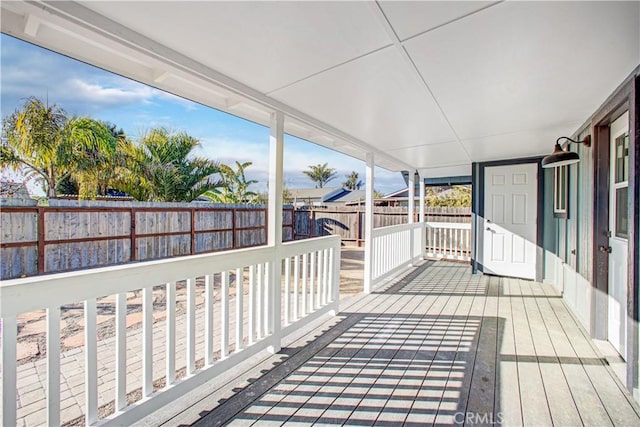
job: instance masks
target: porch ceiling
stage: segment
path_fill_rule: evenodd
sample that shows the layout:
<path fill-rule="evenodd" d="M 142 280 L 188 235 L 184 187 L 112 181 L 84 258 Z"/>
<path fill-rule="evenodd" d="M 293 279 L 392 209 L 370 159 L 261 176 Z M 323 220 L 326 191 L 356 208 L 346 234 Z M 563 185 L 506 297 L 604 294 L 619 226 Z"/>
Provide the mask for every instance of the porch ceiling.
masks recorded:
<path fill-rule="evenodd" d="M 546 154 L 557 136 L 572 134 L 640 62 L 640 2 L 210 2 L 88 1 L 84 2 L 2 2 L 2 31 L 154 86 L 266 125 L 274 107 L 288 114 L 287 132 L 362 159 L 367 151 L 376 151 L 378 164 L 391 170 L 424 169 L 427 176 L 469 175 L 471 162 Z"/>

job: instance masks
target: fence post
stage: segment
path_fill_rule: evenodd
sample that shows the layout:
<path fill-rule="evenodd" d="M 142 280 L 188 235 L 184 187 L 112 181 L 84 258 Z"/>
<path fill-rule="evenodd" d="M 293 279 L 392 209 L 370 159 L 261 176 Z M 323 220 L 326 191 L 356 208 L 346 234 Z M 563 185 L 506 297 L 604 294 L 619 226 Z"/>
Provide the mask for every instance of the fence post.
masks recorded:
<path fill-rule="evenodd" d="M 136 212 L 135 208 L 131 208 L 130 213 L 130 261 L 137 261 L 136 236 Z"/>
<path fill-rule="evenodd" d="M 356 210 L 356 246 L 359 247 L 361 246 L 362 235 L 361 232 L 361 212 L 360 210 Z"/>
<path fill-rule="evenodd" d="M 232 217 L 232 249 L 236 249 L 237 242 L 236 241 L 236 224 L 237 206 L 235 206 L 231 209 Z"/>
<path fill-rule="evenodd" d="M 45 274 L 45 211 L 43 207 L 38 207 L 38 224 L 37 228 L 38 240 L 38 245 L 37 249 L 38 253 L 37 266 L 38 270 L 38 274 Z"/>
<path fill-rule="evenodd" d="M 192 255 L 196 253 L 195 248 L 195 208 L 191 208 L 190 211 L 190 226 L 191 247 L 191 251 L 190 251 Z"/>

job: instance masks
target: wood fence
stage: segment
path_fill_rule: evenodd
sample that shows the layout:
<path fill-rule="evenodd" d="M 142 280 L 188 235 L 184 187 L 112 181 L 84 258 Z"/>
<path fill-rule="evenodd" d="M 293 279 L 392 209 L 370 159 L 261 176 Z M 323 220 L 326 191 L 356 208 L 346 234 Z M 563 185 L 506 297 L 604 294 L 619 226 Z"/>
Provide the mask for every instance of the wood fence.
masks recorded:
<path fill-rule="evenodd" d="M 304 238 L 328 235 L 332 234 L 341 236 L 342 240 L 360 246 L 364 241 L 364 207 L 343 207 L 321 208 L 315 207 L 310 209 L 296 210 L 294 220 L 296 238 Z M 457 223 L 471 223 L 471 218 L 470 208 L 453 208 L 425 207 L 425 221 Z M 374 228 L 403 224 L 408 222 L 406 207 L 374 207 Z M 416 211 L 414 221 L 418 222 L 418 213 Z"/>
<path fill-rule="evenodd" d="M 0 210 L 0 225 L 2 232 L 0 246 L 0 279 L 4 279 L 138 261 L 235 249 L 266 244 L 267 238 L 266 221 L 267 211 L 265 206 L 238 205 L 206 206 L 175 204 L 178 206 L 61 206 L 37 207 L 5 206 Z M 293 208 L 288 208 L 283 213 L 283 240 L 293 240 Z"/>
<path fill-rule="evenodd" d="M 56 200 L 54 205 L 46 207 L 28 206 L 2 206 L 0 213 L 0 279 L 5 279 L 146 260 L 227 250 L 263 245 L 267 242 L 267 208 L 263 205 L 234 205 L 149 203 L 129 202 L 85 202 Z M 336 234 L 341 236 L 343 241 L 360 245 L 364 238 L 364 211 L 360 208 L 314 208 L 310 210 L 295 210 L 291 207 L 285 207 L 283 215 L 283 241 Z M 379 227 L 407 223 L 406 208 L 385 208 L 375 208 L 374 225 Z M 429 209 L 427 219 L 443 222 L 470 222 L 469 209 L 447 211 Z"/>

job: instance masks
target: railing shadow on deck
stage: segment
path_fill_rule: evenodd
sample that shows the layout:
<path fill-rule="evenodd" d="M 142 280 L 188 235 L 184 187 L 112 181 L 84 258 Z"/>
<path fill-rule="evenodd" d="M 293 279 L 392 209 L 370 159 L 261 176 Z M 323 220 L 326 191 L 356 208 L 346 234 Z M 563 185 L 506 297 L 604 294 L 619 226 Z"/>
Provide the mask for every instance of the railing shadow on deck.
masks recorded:
<path fill-rule="evenodd" d="M 499 402 L 496 398 L 499 375 L 496 369 L 496 349 L 499 349 L 505 321 L 499 317 L 476 315 L 436 315 L 423 313 L 403 314 L 345 312 L 341 321 L 304 347 L 281 349 L 288 358 L 243 389 L 236 389 L 234 395 L 211 411 L 201 413 L 197 426 L 223 425 L 234 420 L 242 424 L 264 421 L 281 423 L 365 425 L 379 423 L 386 425 L 458 425 L 464 422 L 468 410 L 481 411 L 481 415 L 495 418 L 500 411 Z M 387 290 L 378 292 L 389 295 L 430 295 L 427 288 L 410 289 L 425 270 L 434 264 L 428 262 L 414 269 Z M 480 287 L 468 295 L 486 295 L 488 289 Z M 384 421 L 376 417 L 384 412 Z M 279 396 L 274 404 L 273 395 Z"/>

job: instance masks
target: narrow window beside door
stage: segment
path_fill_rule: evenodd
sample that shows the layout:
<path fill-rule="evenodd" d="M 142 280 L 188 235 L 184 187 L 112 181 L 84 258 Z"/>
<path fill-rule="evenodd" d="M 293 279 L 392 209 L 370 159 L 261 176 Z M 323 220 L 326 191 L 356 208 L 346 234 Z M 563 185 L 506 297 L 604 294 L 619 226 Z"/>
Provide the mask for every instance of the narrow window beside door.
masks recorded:
<path fill-rule="evenodd" d="M 568 190 L 567 182 L 568 166 L 561 166 L 554 169 L 554 216 L 560 218 L 567 218 L 567 188 Z"/>
<path fill-rule="evenodd" d="M 615 181 L 614 185 L 615 191 L 615 236 L 626 239 L 628 238 L 628 185 L 629 163 L 629 138 L 628 134 L 624 134 L 615 139 Z"/>

